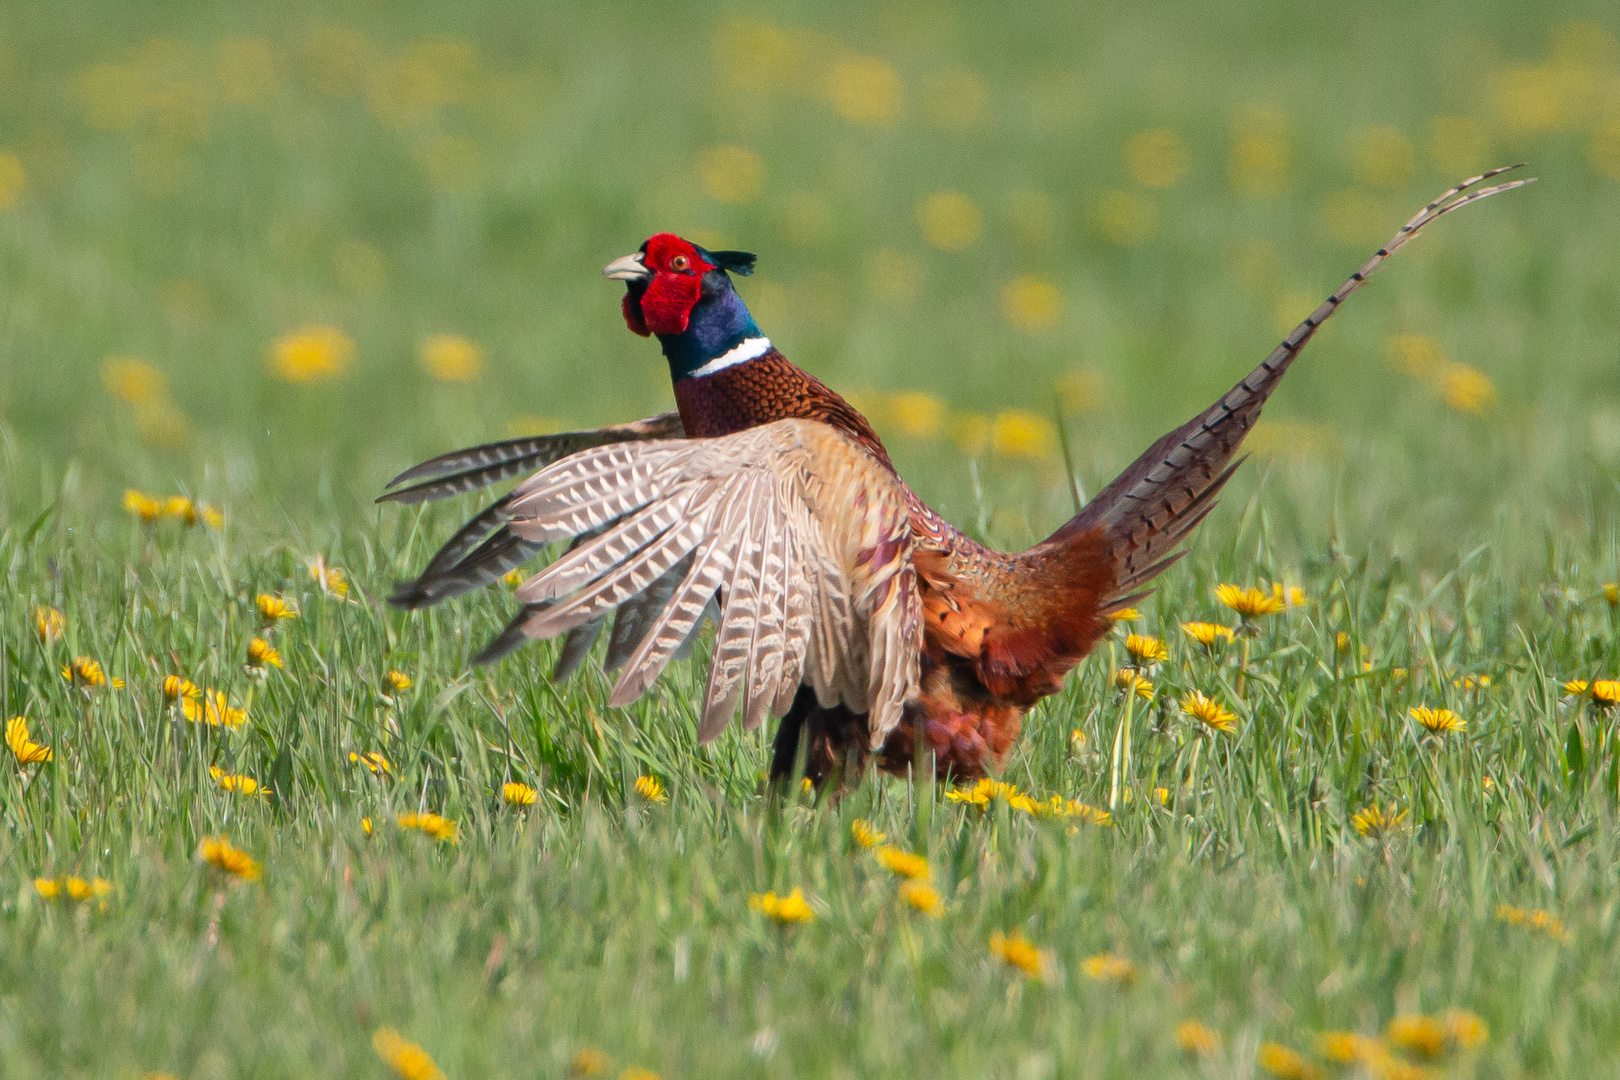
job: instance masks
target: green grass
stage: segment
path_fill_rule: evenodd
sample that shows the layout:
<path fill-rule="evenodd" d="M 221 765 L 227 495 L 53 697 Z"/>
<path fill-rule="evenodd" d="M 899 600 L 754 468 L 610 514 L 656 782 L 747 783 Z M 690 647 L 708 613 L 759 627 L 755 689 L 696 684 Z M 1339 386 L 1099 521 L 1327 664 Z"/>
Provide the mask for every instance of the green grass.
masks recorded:
<path fill-rule="evenodd" d="M 1471 1009 L 1491 1030 L 1482 1047 L 1432 1063 L 1436 1074 L 1501 1078 L 1599 1075 L 1616 1064 L 1620 754 L 1614 714 L 1562 691 L 1564 680 L 1620 677 L 1620 614 L 1601 594 L 1620 574 L 1620 181 L 1614 13 L 1600 5 L 1378 4 L 1339 20 L 1274 3 L 1244 10 L 802 4 L 767 15 L 788 36 L 784 63 L 738 70 L 722 46 L 764 10 L 614 4 L 569 12 L 511 5 L 128 6 L 12 4 L 0 23 L 0 566 L 0 692 L 53 760 L 0 767 L 0 1054 L 6 1077 L 384 1075 L 371 1034 L 390 1025 L 428 1050 L 449 1077 L 562 1076 L 582 1048 L 672 1077 L 1250 1075 L 1262 1040 L 1310 1051 L 1326 1029 L 1379 1033 L 1396 1014 Z M 1054 413 L 1058 379 L 1082 372 L 1096 400 L 1062 418 L 1085 492 L 1228 387 L 1415 209 L 1469 168 L 1519 160 L 1542 181 L 1439 223 L 1315 340 L 1266 414 L 1276 423 L 1136 627 L 1170 643 L 1154 702 L 1125 709 L 1110 677 L 1125 655 L 1116 636 L 1030 717 L 1003 779 L 1114 811 L 1107 828 L 962 807 L 933 787 L 873 776 L 836 805 L 772 804 L 761 794 L 769 731 L 695 745 L 702 650 L 631 709 L 609 709 L 599 668 L 555 686 L 546 644 L 488 670 L 465 665 L 512 608 L 502 589 L 409 617 L 378 602 L 469 512 L 470 501 L 422 512 L 370 506 L 381 482 L 411 462 L 548 418 L 579 426 L 667 409 L 667 375 L 652 345 L 626 333 L 597 268 L 661 228 L 759 252 L 762 272 L 739 287 L 788 356 L 871 405 L 906 477 L 971 534 L 1010 548 L 1042 536 L 1072 511 L 1062 466 L 901 434 L 886 395 L 920 390 L 963 414 Z M 1211 658 L 1177 624 L 1220 617 L 1215 582 L 1301 585 L 1309 601 Z M 842 119 L 816 80 L 855 53 L 890 63 L 905 97 L 891 125 Z M 1479 414 L 1447 408 L 1434 383 L 1392 363 L 1391 338 L 1419 334 L 1493 381 L 1498 399 Z M 316 323 L 340 326 L 356 350 L 342 378 L 293 387 L 265 363 L 278 337 Z M 946 914 L 934 921 L 903 906 L 896 881 L 850 839 L 855 817 L 929 858 Z M 914 208 L 936 190 L 960 190 L 983 212 L 983 235 L 963 252 L 930 247 Z M 708 197 L 695 162 L 713 145 L 740 145 L 764 163 L 759 196 L 740 206 Z M 119 504 L 128 485 L 223 508 L 224 529 L 140 526 Z M 1288 151 L 1279 191 L 1262 197 L 1233 187 L 1233 140 L 1277 129 Z M 1162 191 L 1133 180 L 1122 150 L 1138 131 L 1176 130 L 1187 174 Z M 160 685 L 179 672 L 249 712 L 238 732 L 179 720 Z M 477 341 L 486 369 L 472 384 L 435 383 L 416 360 L 422 338 L 445 331 Z M 286 666 L 257 679 L 243 668 L 260 592 L 289 597 L 301 613 L 272 632 Z M 1037 274 L 1059 294 L 1057 325 L 1026 334 L 1002 315 L 1004 285 Z M 156 403 L 136 409 L 102 385 L 107 357 L 138 357 L 166 376 Z M 264 866 L 259 883 L 228 884 L 195 857 L 207 835 L 228 835 Z M 1373 126 L 1406 133 L 1412 167 L 1379 184 L 1356 158 Z M 1045 979 L 1026 979 L 988 953 L 990 934 L 1018 930 L 1049 955 Z M 750 894 L 801 888 L 817 917 L 784 929 L 748 909 Z M 1173 704 L 1197 688 L 1231 705 L 1237 730 L 1210 738 Z M 70 874 L 111 882 L 105 905 L 41 898 L 32 879 Z M 1460 115 L 1475 125 L 1477 162 L 1437 154 L 1431 121 Z M 1114 191 L 1154 223 L 1149 236 L 1122 246 L 1099 216 Z M 459 823 L 454 846 L 395 828 L 396 814 L 423 809 Z M 1418 704 L 1455 708 L 1466 731 L 1426 741 L 1407 716 Z M 95 657 L 124 687 L 82 691 L 57 674 L 73 656 Z M 1221 1033 L 1218 1058 L 1184 1057 L 1172 1033 L 1187 1018 Z M 1351 815 L 1374 803 L 1408 815 L 1388 838 L 1358 836 Z M 1131 958 L 1134 983 L 1092 981 L 1082 962 L 1104 952 Z M 1557 916 L 1565 939 L 1497 919 L 1504 903 Z M 270 783 L 274 800 L 222 792 L 210 765 Z M 348 599 L 321 593 L 308 569 L 317 556 L 348 575 Z M 48 644 L 34 631 L 38 606 L 62 610 L 66 635 Z M 500 802 L 509 779 L 541 789 L 526 814 Z M 376 750 L 392 763 L 380 780 L 349 759 Z M 669 789 L 663 806 L 633 794 L 643 774 Z M 415 685 L 384 694 L 390 669 Z"/>

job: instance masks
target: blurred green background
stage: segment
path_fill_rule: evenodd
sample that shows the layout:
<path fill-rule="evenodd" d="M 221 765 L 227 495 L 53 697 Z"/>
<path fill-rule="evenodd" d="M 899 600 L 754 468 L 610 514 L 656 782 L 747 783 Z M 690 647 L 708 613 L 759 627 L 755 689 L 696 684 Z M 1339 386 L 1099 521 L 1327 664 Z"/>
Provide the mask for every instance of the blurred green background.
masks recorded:
<path fill-rule="evenodd" d="M 105 512 L 126 485 L 191 492 L 274 531 L 293 519 L 355 523 L 382 480 L 423 455 L 509 433 L 622 420 L 670 407 L 666 370 L 653 345 L 627 333 L 599 267 L 660 229 L 760 253 L 760 274 L 739 287 L 782 350 L 873 413 L 908 478 L 959 523 L 1006 546 L 1027 543 L 1070 512 L 1052 421 L 1063 415 L 1082 487 L 1091 492 L 1159 433 L 1214 400 L 1422 203 L 1469 171 L 1524 160 L 1540 183 L 1447 221 L 1402 256 L 1311 348 L 1270 411 L 1236 498 L 1266 482 L 1298 536 L 1454 558 L 1460 536 L 1512 520 L 1534 556 L 1548 531 L 1587 530 L 1613 507 L 1620 442 L 1620 20 L 1607 4 L 1247 5 L 666 5 L 381 4 L 260 5 L 15 3 L 0 12 L 0 402 L 7 434 L 7 507 L 32 516 L 66 484 L 64 509 Z M 277 353 L 303 345 L 331 369 L 300 383 L 278 375 Z"/>

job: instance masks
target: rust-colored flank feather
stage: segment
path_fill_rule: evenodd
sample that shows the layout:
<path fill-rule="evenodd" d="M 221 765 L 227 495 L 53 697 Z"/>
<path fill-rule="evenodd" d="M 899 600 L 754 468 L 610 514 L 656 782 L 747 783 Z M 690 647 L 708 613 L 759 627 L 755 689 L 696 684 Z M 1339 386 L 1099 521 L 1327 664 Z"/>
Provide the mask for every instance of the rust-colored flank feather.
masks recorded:
<path fill-rule="evenodd" d="M 739 711 L 750 730 L 769 715 L 782 717 L 771 773 L 785 779 L 801 766 L 816 783 L 869 762 L 903 776 L 921 767 L 944 779 L 970 780 L 1000 769 L 1030 707 L 1054 692 L 1107 629 L 1110 613 L 1138 599 L 1149 582 L 1179 557 L 1178 544 L 1207 515 L 1241 459 L 1234 456 L 1273 390 L 1310 337 L 1389 255 L 1446 212 L 1529 181 L 1479 188 L 1498 169 L 1454 187 L 1419 213 L 1240 382 L 1202 413 L 1157 441 L 1071 520 L 1042 542 L 1018 554 L 991 550 L 968 539 L 920 500 L 899 477 L 871 424 L 846 401 L 760 339 L 758 356 L 674 383 L 678 413 L 597 431 L 487 446 L 437 458 L 399 477 L 405 501 L 437 498 L 545 466 L 467 525 L 394 600 L 408 608 L 432 603 L 493 580 L 549 543 L 569 539 L 571 547 L 518 589 L 523 609 L 478 659 L 494 659 L 532 638 L 566 636 L 557 675 L 574 670 L 613 615 L 605 666 L 620 673 L 610 701 L 625 705 L 643 693 L 670 660 L 685 654 L 706 616 L 718 623 L 699 736 L 712 739 Z M 622 260 L 609 268 L 636 275 L 641 264 Z M 729 292 L 723 273 L 704 284 Z"/>

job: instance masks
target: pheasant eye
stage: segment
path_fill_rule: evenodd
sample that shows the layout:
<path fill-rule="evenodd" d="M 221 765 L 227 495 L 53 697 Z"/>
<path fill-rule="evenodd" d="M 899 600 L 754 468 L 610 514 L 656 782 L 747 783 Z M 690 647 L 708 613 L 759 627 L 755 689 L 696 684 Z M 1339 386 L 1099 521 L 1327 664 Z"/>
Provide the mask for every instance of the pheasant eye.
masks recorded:
<path fill-rule="evenodd" d="M 684 255 L 677 255 L 670 261 L 671 268 L 676 271 L 685 271 L 689 265 L 689 259 Z"/>

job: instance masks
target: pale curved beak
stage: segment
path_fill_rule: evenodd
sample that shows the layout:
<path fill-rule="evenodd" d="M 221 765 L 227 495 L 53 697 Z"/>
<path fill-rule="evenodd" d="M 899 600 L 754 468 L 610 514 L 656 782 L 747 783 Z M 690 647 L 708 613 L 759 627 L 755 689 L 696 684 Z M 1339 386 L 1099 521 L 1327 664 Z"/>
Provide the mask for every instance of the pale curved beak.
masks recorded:
<path fill-rule="evenodd" d="M 615 260 L 603 268 L 602 272 L 605 277 L 616 280 L 629 281 L 645 280 L 652 274 L 642 261 L 643 257 L 639 252 Z"/>

